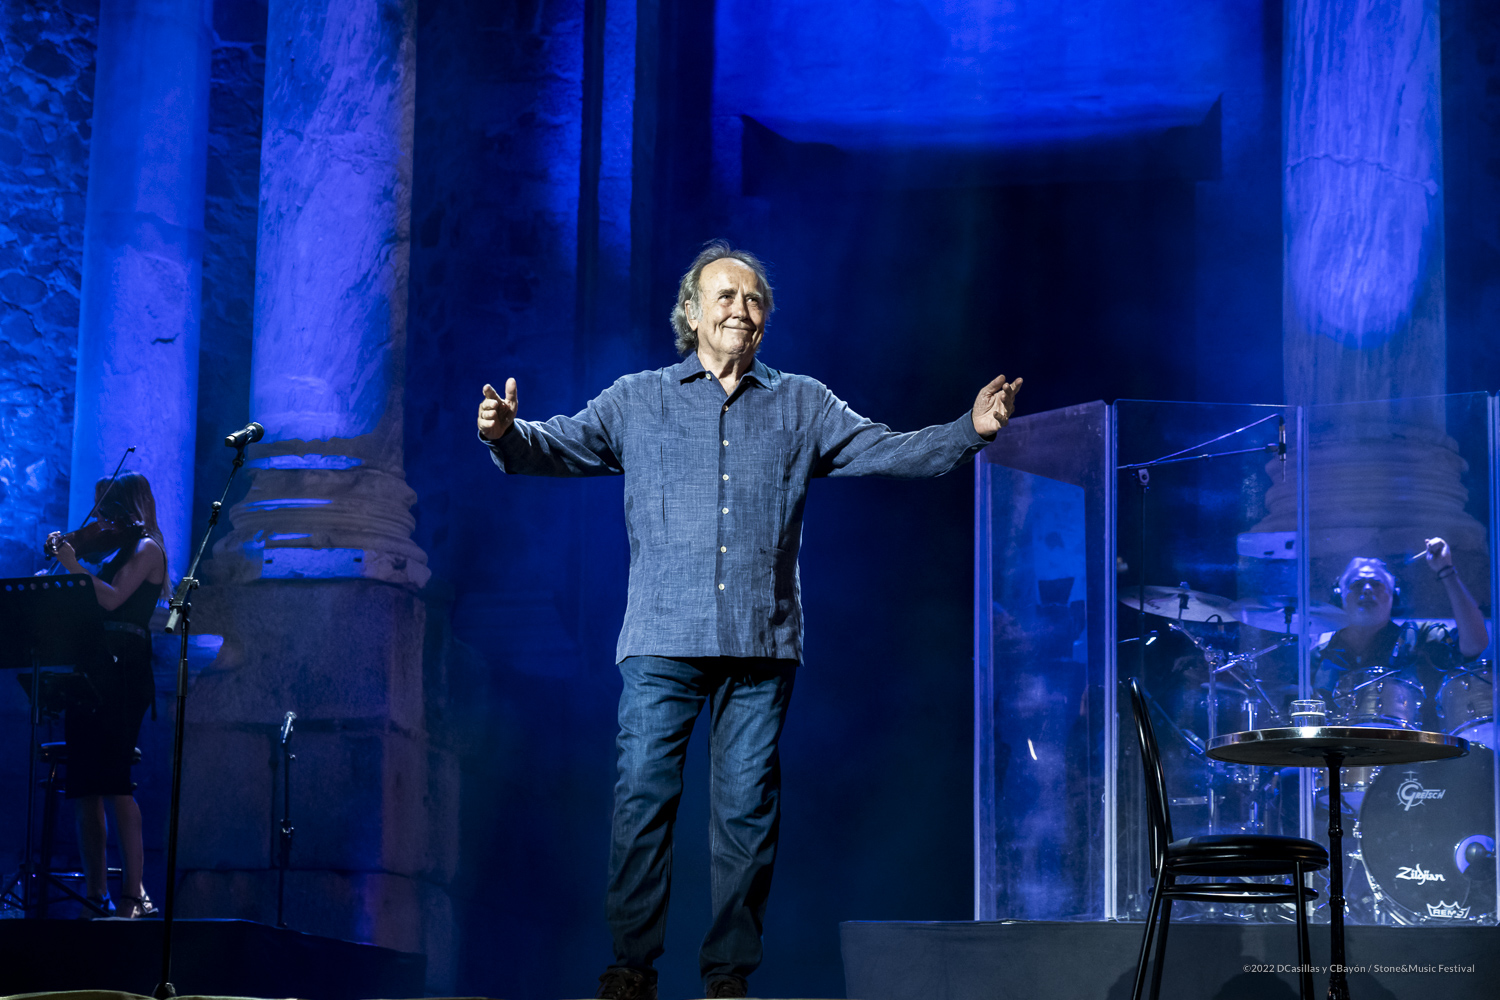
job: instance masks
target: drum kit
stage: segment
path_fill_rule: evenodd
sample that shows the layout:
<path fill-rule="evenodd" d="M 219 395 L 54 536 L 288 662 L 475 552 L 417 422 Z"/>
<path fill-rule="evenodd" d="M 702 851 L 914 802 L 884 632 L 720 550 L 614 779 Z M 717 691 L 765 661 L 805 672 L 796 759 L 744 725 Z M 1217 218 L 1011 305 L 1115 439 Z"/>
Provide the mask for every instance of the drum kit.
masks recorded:
<path fill-rule="evenodd" d="M 1346 860 L 1351 876 L 1350 917 L 1358 922 L 1401 926 L 1488 923 L 1495 920 L 1495 840 L 1493 671 L 1489 660 L 1476 660 L 1440 672 L 1433 708 L 1442 731 L 1471 741 L 1470 755 L 1457 761 L 1408 766 L 1344 768 L 1341 777 L 1342 804 L 1352 835 L 1346 841 Z M 1313 604 L 1304 615 L 1291 601 L 1268 598 L 1234 601 L 1181 586 L 1122 590 L 1122 604 L 1170 620 L 1166 627 L 1126 643 L 1145 643 L 1135 652 L 1149 675 L 1150 647 L 1169 636 L 1179 652 L 1171 682 L 1182 689 L 1175 704 L 1167 691 L 1160 692 L 1165 733 L 1178 736 L 1191 793 L 1170 800 L 1188 826 L 1198 825 L 1202 833 L 1296 832 L 1276 829 L 1275 816 L 1286 826 L 1296 807 L 1285 793 L 1290 775 L 1208 761 L 1203 747 L 1222 732 L 1294 725 L 1289 705 L 1297 696 L 1294 659 L 1275 652 L 1294 645 L 1305 624 L 1315 634 L 1335 631 L 1345 623 L 1342 610 L 1330 605 Z M 1414 670 L 1394 665 L 1370 665 L 1344 672 L 1331 693 L 1326 724 L 1420 730 L 1427 690 Z M 1228 652 L 1224 645 L 1250 638 L 1235 625 L 1282 635 L 1248 652 Z M 1317 770 L 1314 795 L 1322 809 L 1328 806 L 1325 772 Z"/>

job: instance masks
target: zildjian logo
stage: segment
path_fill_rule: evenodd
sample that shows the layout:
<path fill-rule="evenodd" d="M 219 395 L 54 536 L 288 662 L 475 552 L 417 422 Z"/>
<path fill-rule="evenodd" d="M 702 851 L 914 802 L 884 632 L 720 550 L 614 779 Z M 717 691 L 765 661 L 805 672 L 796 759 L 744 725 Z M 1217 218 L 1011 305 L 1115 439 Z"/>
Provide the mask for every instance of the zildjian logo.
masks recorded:
<path fill-rule="evenodd" d="M 1428 799 L 1443 799 L 1446 789 L 1425 789 L 1417 778 L 1414 772 L 1407 772 L 1407 779 L 1401 783 L 1397 790 L 1397 798 L 1406 811 Z"/>
<path fill-rule="evenodd" d="M 1401 867 L 1396 876 L 1399 879 L 1413 880 L 1424 884 L 1430 881 L 1446 881 L 1444 874 L 1426 871 L 1418 864 L 1412 867 Z"/>

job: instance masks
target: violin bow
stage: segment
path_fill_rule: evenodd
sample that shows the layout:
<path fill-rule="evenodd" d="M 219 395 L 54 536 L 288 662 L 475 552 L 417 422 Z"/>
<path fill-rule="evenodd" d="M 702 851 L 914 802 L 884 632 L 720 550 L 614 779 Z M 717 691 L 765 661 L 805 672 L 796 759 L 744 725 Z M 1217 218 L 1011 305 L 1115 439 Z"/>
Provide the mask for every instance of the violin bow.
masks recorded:
<path fill-rule="evenodd" d="M 129 454 L 135 451 L 136 447 L 132 445 L 125 450 L 110 478 L 109 486 L 97 496 L 93 506 L 85 517 L 77 530 L 81 530 L 95 514 L 103 500 L 107 497 L 115 482 Z M 48 567 L 48 575 L 59 566 L 55 553 L 50 557 L 54 565 Z"/>

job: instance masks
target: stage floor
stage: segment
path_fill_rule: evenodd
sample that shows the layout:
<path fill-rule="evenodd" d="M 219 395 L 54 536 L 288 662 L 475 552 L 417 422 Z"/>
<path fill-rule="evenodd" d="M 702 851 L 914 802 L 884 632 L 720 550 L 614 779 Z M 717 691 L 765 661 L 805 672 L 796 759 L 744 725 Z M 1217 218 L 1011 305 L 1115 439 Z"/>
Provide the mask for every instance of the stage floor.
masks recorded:
<path fill-rule="evenodd" d="M 1143 931 L 1142 923 L 1068 922 L 844 922 L 840 931 L 848 997 L 868 1000 L 1129 1000 Z M 1500 994 L 1500 927 L 1397 928 L 1359 926 L 1348 928 L 1346 946 L 1350 993 L 1358 1000 L 1490 1000 Z M 1296 1000 L 1297 990 L 1293 972 L 1260 971 L 1259 967 L 1296 966 L 1295 930 L 1292 924 L 1222 924 L 1174 923 L 1170 930 L 1161 997 L 1199 1000 Z M 1311 927 L 1313 965 L 1316 996 L 1326 994 L 1329 938 L 1326 924 Z M 1416 971 L 1381 971 L 1376 968 L 1415 967 Z"/>
<path fill-rule="evenodd" d="M 314 935 L 243 920 L 179 920 L 174 922 L 172 983 L 178 994 L 247 997 L 297 997 L 306 1000 L 363 1000 L 374 997 L 422 997 L 425 991 L 426 956 Z M 114 991 L 151 996 L 160 976 L 161 920 L 9 920 L 0 920 L 0 996 L 27 993 L 92 990 Z"/>

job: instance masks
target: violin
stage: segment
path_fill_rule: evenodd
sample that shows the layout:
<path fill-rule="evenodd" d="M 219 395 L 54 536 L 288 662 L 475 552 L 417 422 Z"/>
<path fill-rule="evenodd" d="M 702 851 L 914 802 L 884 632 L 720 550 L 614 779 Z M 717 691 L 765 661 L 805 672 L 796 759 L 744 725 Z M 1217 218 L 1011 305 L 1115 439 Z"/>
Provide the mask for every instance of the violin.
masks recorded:
<path fill-rule="evenodd" d="M 50 558 L 56 559 L 58 543 L 67 542 L 73 549 L 77 558 L 94 561 L 127 545 L 135 545 L 145 534 L 145 523 L 134 516 L 128 507 L 111 498 L 111 492 L 128 455 L 136 450 L 134 446 L 129 446 L 122 455 L 106 486 L 96 494 L 96 500 L 85 519 L 85 524 L 75 531 L 49 536 L 43 546 L 43 553 Z"/>
<path fill-rule="evenodd" d="M 145 534 L 145 522 L 132 519 L 122 523 L 94 519 L 77 530 L 63 534 L 54 539 L 49 537 L 43 548 L 45 555 L 56 558 L 56 541 L 66 541 L 74 550 L 77 558 L 91 561 L 127 546 L 134 546 Z"/>

